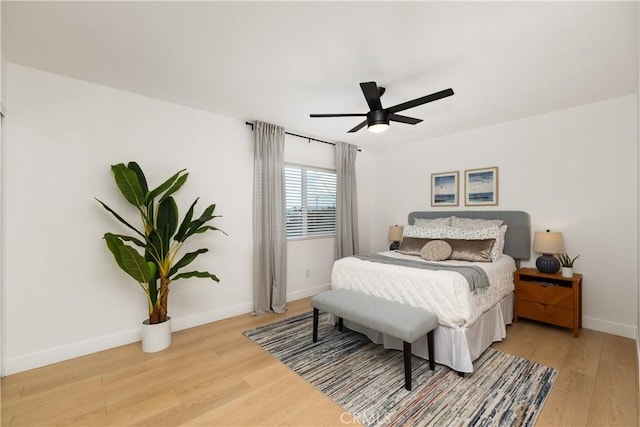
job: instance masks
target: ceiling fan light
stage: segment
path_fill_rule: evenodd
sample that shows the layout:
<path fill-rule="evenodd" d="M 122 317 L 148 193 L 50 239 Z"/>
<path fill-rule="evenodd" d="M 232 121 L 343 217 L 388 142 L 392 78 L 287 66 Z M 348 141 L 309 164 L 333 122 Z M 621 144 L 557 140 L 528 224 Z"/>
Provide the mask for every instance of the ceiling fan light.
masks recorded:
<path fill-rule="evenodd" d="M 368 130 L 373 133 L 380 133 L 385 131 L 389 128 L 389 124 L 387 123 L 376 123 L 368 126 Z"/>
<path fill-rule="evenodd" d="M 367 113 L 367 118 L 368 130 L 373 133 L 378 133 L 383 132 L 388 129 L 389 125 L 389 114 L 384 110 L 373 110 Z"/>

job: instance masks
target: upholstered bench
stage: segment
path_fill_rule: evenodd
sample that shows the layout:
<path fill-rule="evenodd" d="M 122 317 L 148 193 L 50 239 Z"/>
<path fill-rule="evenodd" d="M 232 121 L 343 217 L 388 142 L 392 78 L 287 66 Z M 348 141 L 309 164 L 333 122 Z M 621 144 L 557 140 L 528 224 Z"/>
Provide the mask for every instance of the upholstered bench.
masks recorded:
<path fill-rule="evenodd" d="M 412 369 L 411 359 L 412 355 L 411 348 L 413 342 L 422 336 L 427 335 L 428 345 L 429 366 L 431 370 L 435 370 L 433 330 L 438 326 L 437 317 L 432 313 L 423 309 L 353 291 L 341 289 L 333 289 L 314 296 L 311 300 L 313 308 L 313 343 L 318 341 L 318 326 L 319 310 L 338 316 L 339 331 L 343 331 L 343 319 L 348 320 L 403 340 L 405 379 L 405 388 L 410 391 L 412 387 L 412 381 L 411 377 Z"/>

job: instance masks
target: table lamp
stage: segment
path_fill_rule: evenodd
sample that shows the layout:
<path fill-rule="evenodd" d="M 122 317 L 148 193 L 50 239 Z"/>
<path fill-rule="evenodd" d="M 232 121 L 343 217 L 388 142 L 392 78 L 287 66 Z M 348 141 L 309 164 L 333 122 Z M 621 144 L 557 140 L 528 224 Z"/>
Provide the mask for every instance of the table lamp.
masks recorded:
<path fill-rule="evenodd" d="M 549 229 L 544 232 L 536 232 L 534 238 L 533 249 L 534 251 L 542 254 L 536 261 L 536 267 L 540 272 L 552 274 L 560 270 L 560 262 L 553 254 L 563 253 L 563 240 L 561 232 L 551 232 Z"/>
<path fill-rule="evenodd" d="M 389 249 L 392 250 L 396 250 L 398 249 L 400 244 L 400 240 L 402 240 L 403 232 L 403 227 L 401 226 L 396 225 L 394 226 L 390 226 L 389 230 L 388 239 L 388 240 L 393 242 L 390 247 Z"/>

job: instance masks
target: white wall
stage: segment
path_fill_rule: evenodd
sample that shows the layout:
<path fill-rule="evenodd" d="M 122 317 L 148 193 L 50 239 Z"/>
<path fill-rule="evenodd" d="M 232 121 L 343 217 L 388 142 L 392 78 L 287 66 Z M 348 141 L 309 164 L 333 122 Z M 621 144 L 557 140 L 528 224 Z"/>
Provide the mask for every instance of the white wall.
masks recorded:
<path fill-rule="evenodd" d="M 118 231 L 118 224 L 92 199 L 97 196 L 121 210 L 127 210 L 112 182 L 109 164 L 137 159 L 153 183 L 184 166 L 190 172 L 189 180 L 178 195 L 181 208 L 200 195 L 202 204 L 215 202 L 222 217 L 217 224 L 230 235 L 208 234 L 191 244 L 212 248 L 196 265 L 220 275 L 220 285 L 196 279 L 174 283 L 169 308 L 176 330 L 251 311 L 251 292 L 253 134 L 243 121 L 231 119 L 11 64 L 4 73 L 8 116 L 5 126 L 4 232 L 5 256 L 4 281 L 5 374 L 11 373 L 139 340 L 139 323 L 146 315 L 145 298 L 135 283 L 117 268 L 100 238 L 105 231 Z M 380 153 L 360 152 L 357 161 L 361 252 L 386 249 L 388 225 L 404 222 L 408 211 L 428 209 L 430 173 L 495 165 L 500 167 L 500 209 L 519 209 L 531 212 L 534 229 L 551 228 L 563 231 L 569 253 L 581 253 L 575 269 L 585 275 L 584 326 L 635 337 L 638 283 L 637 259 L 638 212 L 637 97 L 626 97 L 431 140 Z M 328 287 L 334 252 L 333 238 L 289 242 L 288 300 L 304 297 Z M 333 147 L 286 138 L 286 161 L 333 168 Z M 561 191 L 565 183 L 574 189 L 569 197 Z M 611 226 L 599 226 L 606 219 Z"/>
<path fill-rule="evenodd" d="M 639 367 L 640 365 L 640 288 L 640 173 L 639 174 L 638 203 L 639 219 L 638 217 L 639 225 L 638 244 L 639 256 L 636 260 L 639 278 L 637 293 L 638 298 L 637 303 L 636 312 L 637 329 L 636 333 L 637 361 Z M 640 58 L 639 56 L 637 65 L 638 81 L 638 87 L 637 85 L 638 92 L 637 105 L 638 119 L 637 123 L 638 127 L 638 143 L 640 146 Z M 637 169 L 640 171 L 640 152 L 637 161 Z M 638 8 L 638 17 L 640 22 L 640 8 Z M 640 403 L 640 392 L 638 395 L 638 403 Z M 640 43 L 640 31 L 637 35 Z M 638 372 L 639 377 L 640 379 L 640 372 Z M 638 383 L 640 386 L 640 381 Z"/>
<path fill-rule="evenodd" d="M 374 249 L 384 249 L 388 244 L 386 236 L 389 224 L 406 223 L 406 213 L 416 210 L 438 210 L 430 207 L 430 173 L 459 170 L 462 178 L 465 169 L 493 166 L 499 166 L 499 206 L 484 209 L 521 210 L 530 212 L 533 231 L 549 228 L 563 233 L 567 253 L 580 256 L 574 269 L 584 275 L 583 316 L 584 327 L 635 338 L 637 325 L 638 259 L 638 127 L 637 96 L 633 95 L 475 130 L 404 146 L 376 154 L 377 174 L 373 225 Z M 525 265 L 533 266 L 537 253 Z"/>
<path fill-rule="evenodd" d="M 191 249 L 208 246 L 211 250 L 192 265 L 219 275 L 220 284 L 194 279 L 176 282 L 172 286 L 169 308 L 174 331 L 252 311 L 252 258 L 253 132 L 244 122 L 9 63 L 6 74 L 9 115 L 6 125 L 6 180 L 2 189 L 6 197 L 4 220 L 6 255 L 4 291 L 5 371 L 6 375 L 139 340 L 139 325 L 146 315 L 145 298 L 137 284 L 116 267 L 101 238 L 105 231 L 125 231 L 93 198 L 98 197 L 121 213 L 133 214 L 113 183 L 110 164 L 138 160 L 152 185 L 185 167 L 191 175 L 176 197 L 183 212 L 195 197 L 200 196 L 200 210 L 208 203 L 217 203 L 217 213 L 223 215 L 216 224 L 230 235 L 210 233 L 193 240 Z M 331 268 L 335 254 L 333 238 L 289 242 L 287 300 L 307 297 L 329 287 Z M 335 169 L 334 146 L 286 137 L 286 161 Z"/>
<path fill-rule="evenodd" d="M 4 375 L 4 334 L 4 312 L 2 308 L 4 305 L 4 251 L 3 252 L 4 242 L 3 233 L 4 227 L 3 220 L 4 198 L 3 181 L 4 169 L 3 165 L 4 161 L 4 133 L 2 127 L 2 120 L 0 117 L 0 377 Z M 2 42 L 2 31 L 0 31 L 0 113 L 4 114 L 4 79 L 5 59 L 1 52 Z M 2 2 L 0 2 L 0 27 L 2 20 Z"/>
<path fill-rule="evenodd" d="M 252 196 L 253 134 L 243 122 L 15 65 L 8 63 L 6 94 L 9 113 L 6 123 L 5 290 L 6 374 L 139 340 L 139 324 L 147 315 L 145 297 L 137 284 L 116 267 L 101 237 L 105 231 L 125 231 L 93 198 L 97 197 L 136 222 L 136 217 L 115 188 L 109 165 L 136 159 L 146 173 L 152 187 L 182 168 L 187 168 L 191 176 L 176 197 L 182 214 L 194 198 L 201 196 L 198 213 L 209 203 L 217 203 L 217 213 L 223 216 L 216 224 L 229 234 L 207 233 L 187 243 L 187 251 L 206 246 L 212 250 L 194 262 L 194 267 L 211 271 L 220 277 L 221 283 L 195 279 L 174 282 L 168 307 L 176 330 L 251 310 Z"/>

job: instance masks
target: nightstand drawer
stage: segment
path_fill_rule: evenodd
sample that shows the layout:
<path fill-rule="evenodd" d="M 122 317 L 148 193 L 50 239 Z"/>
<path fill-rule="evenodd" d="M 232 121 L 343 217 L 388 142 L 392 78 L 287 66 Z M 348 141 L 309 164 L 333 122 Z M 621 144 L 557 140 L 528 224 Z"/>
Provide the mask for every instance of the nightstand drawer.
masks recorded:
<path fill-rule="evenodd" d="M 514 320 L 517 321 L 521 317 L 566 327 L 572 328 L 575 337 L 579 337 L 579 330 L 582 325 L 582 274 L 575 274 L 571 277 L 564 277 L 559 274 L 548 274 L 533 268 L 519 268 L 514 274 L 515 295 L 514 306 Z"/>
<path fill-rule="evenodd" d="M 518 286 L 518 299 L 523 300 L 572 309 L 574 308 L 574 296 L 573 289 L 560 286 L 546 285 L 532 282 L 520 281 Z"/>
<path fill-rule="evenodd" d="M 544 321 L 544 305 L 542 304 L 518 299 L 518 316 L 526 318 L 540 321 Z"/>
<path fill-rule="evenodd" d="M 527 301 L 519 300 L 518 303 L 518 308 L 519 316 L 522 317 L 554 324 L 560 326 L 573 327 L 574 323 L 574 311 L 570 309 Z"/>

